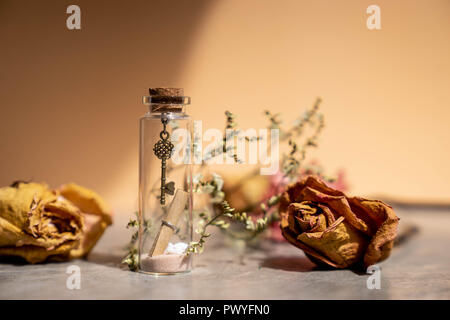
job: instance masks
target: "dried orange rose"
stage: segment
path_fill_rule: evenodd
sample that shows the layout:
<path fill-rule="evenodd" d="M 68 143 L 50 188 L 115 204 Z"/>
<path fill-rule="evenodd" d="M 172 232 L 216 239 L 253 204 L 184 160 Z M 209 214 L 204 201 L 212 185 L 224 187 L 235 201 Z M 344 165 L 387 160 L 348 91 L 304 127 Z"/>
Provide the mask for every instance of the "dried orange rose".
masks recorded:
<path fill-rule="evenodd" d="M 283 236 L 291 243 L 304 251 L 311 260 L 319 264 L 325 264 L 337 268 L 353 268 L 372 265 L 387 258 L 391 251 L 397 232 L 399 219 L 391 207 L 378 200 L 370 200 L 358 197 L 349 197 L 339 191 L 329 187 L 319 179 L 313 176 L 309 176 L 304 179 L 287 187 L 280 200 L 281 228 Z"/>

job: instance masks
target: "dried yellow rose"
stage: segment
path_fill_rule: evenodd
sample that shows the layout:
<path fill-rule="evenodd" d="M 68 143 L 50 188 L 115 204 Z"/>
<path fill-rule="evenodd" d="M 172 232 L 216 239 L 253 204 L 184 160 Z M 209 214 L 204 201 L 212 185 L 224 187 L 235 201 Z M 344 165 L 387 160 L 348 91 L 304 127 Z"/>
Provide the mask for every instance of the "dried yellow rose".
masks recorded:
<path fill-rule="evenodd" d="M 58 199 L 57 193 L 50 190 L 45 184 L 33 183 L 20 183 L 15 187 L 8 187 L 0 188 L 0 255 L 9 255 L 20 256 L 31 263 L 40 262 L 54 255 L 68 255 L 71 249 L 77 247 L 81 238 L 81 233 L 83 226 L 83 219 L 81 211 L 68 201 Z"/>
<path fill-rule="evenodd" d="M 92 191 L 74 184 L 61 188 L 69 194 L 67 198 L 61 196 L 59 191 L 51 190 L 45 183 L 16 183 L 9 187 L 0 188 L 0 256 L 19 256 L 31 263 L 43 262 L 49 258 L 56 260 L 62 260 L 81 257 L 85 256 L 93 247 L 103 233 L 107 226 L 111 224 L 111 213 L 102 199 Z"/>

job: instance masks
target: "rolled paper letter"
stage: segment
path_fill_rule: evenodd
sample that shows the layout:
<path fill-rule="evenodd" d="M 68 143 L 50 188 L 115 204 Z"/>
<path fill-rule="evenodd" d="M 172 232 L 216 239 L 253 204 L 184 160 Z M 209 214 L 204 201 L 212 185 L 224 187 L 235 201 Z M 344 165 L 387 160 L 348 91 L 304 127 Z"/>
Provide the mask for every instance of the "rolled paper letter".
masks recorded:
<path fill-rule="evenodd" d="M 184 210 L 189 197 L 188 193 L 178 188 L 173 199 L 168 212 L 167 216 L 164 218 L 158 233 L 154 241 L 154 243 L 150 251 L 150 255 L 151 257 L 163 254 L 169 243 L 170 239 L 174 232 L 173 227 L 176 227 L 181 216 Z"/>

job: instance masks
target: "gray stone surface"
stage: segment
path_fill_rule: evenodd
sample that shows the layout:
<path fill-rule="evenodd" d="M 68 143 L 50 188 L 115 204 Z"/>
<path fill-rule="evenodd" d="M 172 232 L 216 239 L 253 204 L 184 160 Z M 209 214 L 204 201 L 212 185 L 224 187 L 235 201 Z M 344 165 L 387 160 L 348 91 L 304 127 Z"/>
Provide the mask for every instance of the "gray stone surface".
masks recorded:
<path fill-rule="evenodd" d="M 265 242 L 257 249 L 246 249 L 245 254 L 241 255 L 235 246 L 226 245 L 216 239 L 215 243 L 209 243 L 204 254 L 196 259 L 194 272 L 184 275 L 156 277 L 127 271 L 119 263 L 122 253 L 122 247 L 128 241 L 129 231 L 124 228 L 126 216 L 119 220 L 110 228 L 87 260 L 76 260 L 64 263 L 54 263 L 35 265 L 24 265 L 0 264 L 0 299 L 7 299 L 450 299 L 450 293 L 450 212 L 427 210 L 398 210 L 402 225 L 415 224 L 420 227 L 420 232 L 394 251 L 390 259 L 381 263 L 381 290 L 368 290 L 366 284 L 368 274 L 357 274 L 348 270 L 318 270 L 304 255 L 300 250 L 288 244 L 276 244 Z M 66 289 L 67 267 L 73 264 L 78 265 L 81 269 L 81 290 Z"/>

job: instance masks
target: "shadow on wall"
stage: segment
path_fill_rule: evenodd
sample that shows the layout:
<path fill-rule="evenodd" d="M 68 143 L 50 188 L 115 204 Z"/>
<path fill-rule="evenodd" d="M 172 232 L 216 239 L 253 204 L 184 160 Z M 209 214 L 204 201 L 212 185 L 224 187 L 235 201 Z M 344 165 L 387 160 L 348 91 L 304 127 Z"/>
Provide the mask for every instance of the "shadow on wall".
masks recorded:
<path fill-rule="evenodd" d="M 55 187 L 62 183 L 74 181 L 92 188 L 103 194 L 109 195 L 109 187 L 121 171 L 123 164 L 133 154 L 138 162 L 138 118 L 146 111 L 140 100 L 150 86 L 176 86 L 192 38 L 208 7 L 214 1 L 206 0 L 192 1 L 188 0 L 124 1 L 76 1 L 81 9 L 81 30 L 70 30 L 66 29 L 67 7 L 73 3 L 66 1 L 54 0 L 34 2 L 3 1 L 0 10 L 0 40 L 2 44 L 0 55 L 0 120 L 0 144 L 2 152 L 0 176 L 1 186 L 6 185 L 17 179 L 44 181 Z"/>

